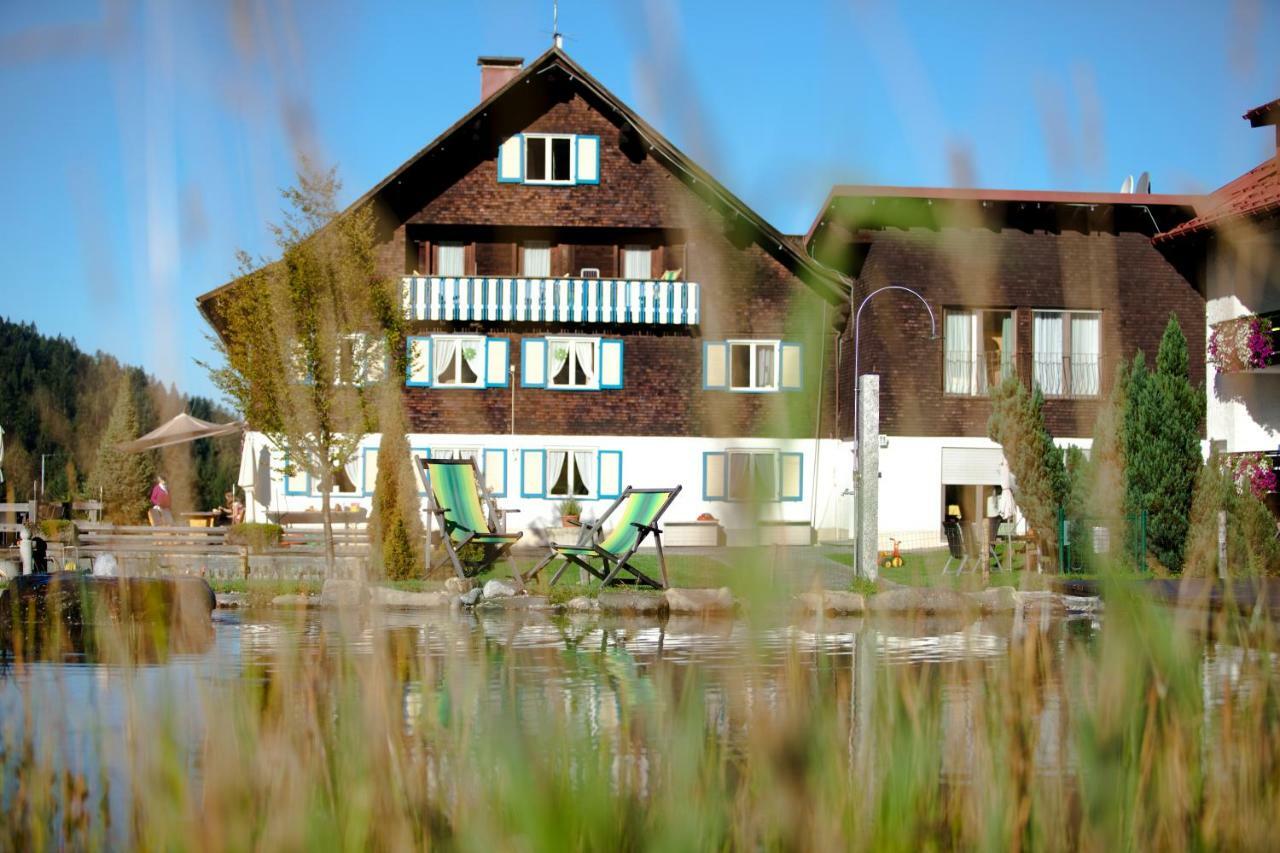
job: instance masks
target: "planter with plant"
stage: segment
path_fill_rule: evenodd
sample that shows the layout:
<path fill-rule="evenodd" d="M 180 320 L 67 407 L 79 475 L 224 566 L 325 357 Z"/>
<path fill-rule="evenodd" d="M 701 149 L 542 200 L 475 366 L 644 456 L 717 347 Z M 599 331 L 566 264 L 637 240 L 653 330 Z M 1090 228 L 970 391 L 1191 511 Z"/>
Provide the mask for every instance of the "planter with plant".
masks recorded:
<path fill-rule="evenodd" d="M 279 547 L 283 528 L 279 524 L 245 522 L 228 527 L 225 539 L 227 544 L 246 546 L 252 553 L 260 553 L 270 548 Z"/>
<path fill-rule="evenodd" d="M 1209 361 L 1222 373 L 1231 373 L 1251 369 L 1265 368 L 1271 365 L 1276 354 L 1275 339 L 1276 330 L 1269 319 L 1255 315 L 1246 316 L 1215 324 L 1211 331 L 1208 346 Z"/>
<path fill-rule="evenodd" d="M 581 513 L 581 505 L 575 498 L 569 498 L 559 503 L 559 508 L 562 524 L 565 526 L 575 526 L 579 524 Z"/>

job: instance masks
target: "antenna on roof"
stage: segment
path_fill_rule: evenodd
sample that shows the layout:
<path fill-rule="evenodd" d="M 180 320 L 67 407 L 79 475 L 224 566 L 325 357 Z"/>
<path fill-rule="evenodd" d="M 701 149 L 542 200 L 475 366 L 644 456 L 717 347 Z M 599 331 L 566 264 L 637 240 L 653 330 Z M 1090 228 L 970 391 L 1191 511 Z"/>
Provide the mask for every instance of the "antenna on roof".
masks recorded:
<path fill-rule="evenodd" d="M 1132 175 L 1128 175 L 1122 184 L 1119 192 L 1122 194 L 1132 194 L 1134 190 L 1134 179 Z"/>
<path fill-rule="evenodd" d="M 1138 178 L 1133 192 L 1137 194 L 1149 194 L 1151 191 L 1151 185 L 1150 176 L 1147 171 L 1143 171 Z"/>
<path fill-rule="evenodd" d="M 563 37 L 558 28 L 558 0 L 553 0 L 553 29 L 552 34 L 553 42 L 553 46 L 557 48 L 562 48 L 563 42 Z"/>

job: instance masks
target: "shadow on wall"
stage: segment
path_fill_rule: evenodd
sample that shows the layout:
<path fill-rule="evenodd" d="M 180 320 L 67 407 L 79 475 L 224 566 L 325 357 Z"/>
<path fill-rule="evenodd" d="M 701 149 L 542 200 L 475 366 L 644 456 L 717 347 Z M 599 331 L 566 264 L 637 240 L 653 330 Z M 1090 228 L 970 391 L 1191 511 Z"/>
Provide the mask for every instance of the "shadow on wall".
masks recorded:
<path fill-rule="evenodd" d="M 1227 374 L 1217 374 L 1214 383 L 1214 394 L 1219 401 L 1237 403 L 1243 406 L 1253 422 L 1262 428 L 1280 434 L 1280 372 L 1247 371 Z"/>

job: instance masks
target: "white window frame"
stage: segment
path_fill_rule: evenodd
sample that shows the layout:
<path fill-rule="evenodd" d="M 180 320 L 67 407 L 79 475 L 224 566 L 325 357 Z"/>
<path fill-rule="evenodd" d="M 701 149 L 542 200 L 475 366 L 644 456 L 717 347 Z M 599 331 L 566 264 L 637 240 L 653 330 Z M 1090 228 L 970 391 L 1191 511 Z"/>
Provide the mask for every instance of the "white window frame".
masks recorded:
<path fill-rule="evenodd" d="M 588 336 L 559 336 L 546 338 L 547 348 L 546 387 L 550 389 L 569 390 L 599 390 L 600 384 L 601 362 L 600 363 L 601 338 Z M 556 383 L 552 368 L 552 357 L 557 346 L 569 345 L 568 357 L 571 377 L 573 375 L 577 362 L 576 348 L 572 345 L 582 342 L 589 342 L 593 344 L 594 377 L 592 383 Z"/>
<path fill-rule="evenodd" d="M 466 267 L 466 248 L 467 244 L 463 241 L 440 241 L 435 244 L 435 275 L 443 277 L 463 277 L 467 276 Z M 454 249 L 458 251 L 460 268 L 458 272 L 445 271 L 444 266 L 444 249 Z"/>
<path fill-rule="evenodd" d="M 576 148 L 575 135 L 558 133 L 526 133 L 523 154 L 523 168 L 524 182 L 528 184 L 571 185 L 575 183 L 576 169 Z M 552 141 L 559 139 L 567 140 L 569 151 L 569 173 L 567 179 L 555 179 L 551 177 L 553 173 Z M 531 148 L 528 143 L 532 139 L 539 139 L 546 140 L 544 147 L 544 174 L 549 177 L 541 179 L 534 179 L 529 177 L 529 158 Z"/>
<path fill-rule="evenodd" d="M 1098 399 L 1102 393 L 1102 309 L 1035 308 L 1032 313 L 1032 382 L 1036 381 L 1036 365 L 1040 358 L 1041 351 L 1035 335 L 1036 316 L 1046 314 L 1059 314 L 1062 325 L 1062 351 L 1059 355 L 1058 364 L 1062 387 L 1061 393 L 1053 393 L 1041 387 L 1042 392 L 1046 398 L 1067 399 Z M 1071 331 L 1072 319 L 1090 316 L 1097 319 L 1098 329 L 1097 365 L 1094 369 L 1096 373 L 1096 391 L 1092 393 L 1078 393 L 1074 390 L 1075 378 L 1074 374 L 1076 353 Z"/>
<path fill-rule="evenodd" d="M 458 460 L 469 458 L 475 461 L 478 467 L 483 471 L 483 448 L 476 446 L 459 446 L 448 445 L 444 446 L 431 446 L 429 457 L 435 459 Z"/>
<path fill-rule="evenodd" d="M 591 464 L 598 473 L 599 466 L 598 449 L 591 447 L 549 447 L 545 449 L 546 455 L 546 473 L 545 494 L 547 498 L 564 499 L 572 498 L 580 500 L 594 499 L 598 493 L 598 483 L 584 494 L 572 494 L 573 473 L 577 466 L 575 454 L 579 452 L 589 453 L 591 457 Z M 565 468 L 566 484 L 569 488 L 567 493 L 557 493 L 553 491 L 555 485 L 550 479 L 550 456 L 554 453 L 562 453 L 566 454 Z"/>
<path fill-rule="evenodd" d="M 726 381 L 728 390 L 736 392 L 769 392 L 778 391 L 780 386 L 781 356 L 781 340 L 759 339 L 732 339 L 726 341 Z M 745 386 L 734 385 L 733 359 L 734 347 L 750 346 L 749 369 L 749 384 Z M 768 384 L 762 384 L 758 381 L 757 372 L 758 365 L 756 350 L 762 348 L 771 348 L 773 352 L 773 372 L 772 381 Z"/>
<path fill-rule="evenodd" d="M 521 252 L 520 265 L 521 277 L 547 278 L 551 277 L 552 262 L 550 241 L 544 240 L 529 240 L 521 243 Z M 535 275 L 530 272 L 529 257 L 530 252 L 545 252 L 546 262 L 546 274 Z"/>
<path fill-rule="evenodd" d="M 1012 321 L 1013 335 L 1010 358 L 1012 375 L 1017 376 L 1017 313 L 1015 308 L 955 308 L 944 308 L 943 359 L 943 391 L 945 396 L 960 397 L 982 397 L 987 395 L 992 388 L 989 377 L 991 368 L 987 360 L 996 353 L 987 349 L 984 331 L 987 318 L 991 315 L 1008 315 Z M 951 373 L 955 368 L 948 364 L 949 354 L 947 332 L 949 325 L 947 317 L 965 316 L 968 320 L 969 364 L 964 374 Z M 950 390 L 948 379 L 962 375 L 968 390 Z"/>
<path fill-rule="evenodd" d="M 485 366 L 487 342 L 485 336 L 444 334 L 442 335 L 432 335 L 432 362 L 431 367 L 432 387 L 445 389 L 458 388 L 466 388 L 470 389 L 486 387 L 485 377 L 486 371 Z M 469 342 L 476 346 L 482 357 L 482 367 L 477 373 L 477 379 L 473 382 L 449 381 L 442 381 L 435 371 L 434 356 L 436 351 L 437 342 L 442 340 L 457 341 L 459 346 L 458 354 L 455 358 L 454 376 L 460 378 L 462 363 L 462 350 Z"/>
<path fill-rule="evenodd" d="M 648 245 L 631 244 L 623 246 L 621 277 L 625 280 L 653 280 L 653 247 Z M 647 259 L 646 270 L 644 275 L 632 275 L 628 268 L 631 257 L 643 253 Z"/>
<path fill-rule="evenodd" d="M 781 501 L 781 451 L 776 448 L 733 448 L 725 451 L 725 500 L 733 502 L 749 502 L 756 499 L 748 493 L 747 497 L 741 496 L 735 488 L 734 477 L 734 456 L 770 456 L 773 460 L 773 480 L 771 496 L 761 496 L 760 501 L 771 503 Z M 749 462 L 747 470 L 754 486 L 754 464 Z"/>

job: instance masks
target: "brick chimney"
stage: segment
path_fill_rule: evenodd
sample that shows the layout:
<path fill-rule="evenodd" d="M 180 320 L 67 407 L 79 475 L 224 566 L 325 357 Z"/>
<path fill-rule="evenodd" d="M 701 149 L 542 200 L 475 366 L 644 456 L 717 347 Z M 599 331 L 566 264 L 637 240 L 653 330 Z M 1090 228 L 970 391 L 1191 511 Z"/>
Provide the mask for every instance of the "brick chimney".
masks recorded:
<path fill-rule="evenodd" d="M 521 72 L 523 65 L 523 57 L 481 56 L 476 60 L 481 69 L 481 100 L 483 101 Z"/>

